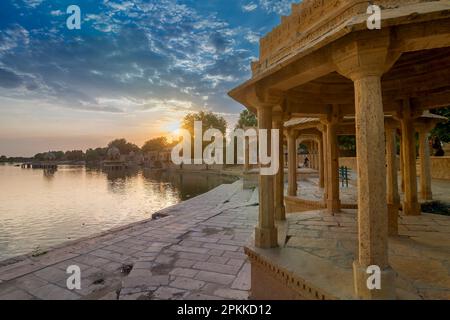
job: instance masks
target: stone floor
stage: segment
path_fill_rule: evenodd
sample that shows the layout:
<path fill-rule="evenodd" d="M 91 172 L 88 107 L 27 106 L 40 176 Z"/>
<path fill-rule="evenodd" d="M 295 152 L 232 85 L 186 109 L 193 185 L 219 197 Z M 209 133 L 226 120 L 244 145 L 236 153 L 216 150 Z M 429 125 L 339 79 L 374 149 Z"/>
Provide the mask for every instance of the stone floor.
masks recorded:
<path fill-rule="evenodd" d="M 318 187 L 318 177 L 309 177 L 298 181 L 298 187 L 297 196 L 303 199 L 315 201 L 323 201 L 323 194 L 324 190 Z M 355 186 L 349 183 L 349 187 L 340 187 L 340 198 L 342 203 L 348 204 L 352 204 L 357 203 L 357 190 Z M 285 187 L 287 193 L 287 184 Z"/>
<path fill-rule="evenodd" d="M 62 246 L 54 249 L 39 257 L 24 257 L 0 263 L 0 300 L 11 299 L 200 299 L 247 299 L 250 286 L 250 267 L 243 252 L 243 247 L 251 236 L 257 219 L 258 201 L 257 193 L 252 190 L 242 190 L 242 181 L 229 185 L 223 185 L 205 194 L 160 212 L 158 219 L 141 222 L 124 228 Z M 68 290 L 66 284 L 68 276 L 66 270 L 69 265 L 78 265 L 81 269 L 81 290 Z"/>
<path fill-rule="evenodd" d="M 399 299 L 450 299 L 450 217 L 429 214 L 414 217 L 400 215 L 399 220 L 399 236 L 389 238 L 389 261 L 391 266 L 397 274 L 396 286 Z M 302 253 L 302 258 L 310 260 L 316 259 L 312 271 L 302 270 L 307 276 L 310 283 L 320 283 L 324 279 L 328 279 L 328 285 L 334 282 L 339 283 L 337 291 L 346 289 L 346 298 L 352 289 L 352 265 L 357 249 L 356 210 L 344 210 L 339 214 L 332 216 L 321 210 L 288 215 L 288 227 L 285 248 L 295 249 Z M 337 279 L 333 278 L 330 272 L 342 275 Z M 276 254 L 281 257 L 280 252 Z"/>

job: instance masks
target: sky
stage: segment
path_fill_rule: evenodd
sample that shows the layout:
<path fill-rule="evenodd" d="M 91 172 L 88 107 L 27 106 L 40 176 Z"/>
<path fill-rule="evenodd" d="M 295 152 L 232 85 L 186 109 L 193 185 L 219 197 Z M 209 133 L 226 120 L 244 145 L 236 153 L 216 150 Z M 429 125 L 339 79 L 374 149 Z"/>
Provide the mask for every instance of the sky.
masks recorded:
<path fill-rule="evenodd" d="M 208 109 L 225 117 L 231 127 L 243 108 L 226 95 L 229 90 L 251 77 L 250 62 L 258 58 L 259 38 L 280 23 L 280 16 L 290 13 L 291 0 L 158 0 L 113 1 L 103 0 L 0 0 L 0 155 L 15 156 L 31 156 L 36 153 L 51 150 L 70 150 L 104 146 L 114 138 L 124 138 L 141 146 L 146 140 L 162 135 L 170 136 L 179 126 L 185 113 Z M 66 12 L 69 5 L 78 5 L 81 10 L 81 30 L 68 30 L 66 21 L 70 15 Z"/>

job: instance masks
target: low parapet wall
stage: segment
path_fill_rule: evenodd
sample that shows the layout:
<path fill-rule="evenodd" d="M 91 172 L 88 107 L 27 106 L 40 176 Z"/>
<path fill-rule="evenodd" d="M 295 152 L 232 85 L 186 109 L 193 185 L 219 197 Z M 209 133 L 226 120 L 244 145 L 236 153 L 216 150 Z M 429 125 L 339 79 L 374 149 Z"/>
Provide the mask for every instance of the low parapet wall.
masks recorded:
<path fill-rule="evenodd" d="M 343 166 L 348 168 L 355 172 L 357 171 L 357 161 L 356 157 L 340 157 L 339 160 L 339 166 L 341 167 Z"/>
<path fill-rule="evenodd" d="M 434 179 L 441 179 L 450 180 L 450 156 L 446 156 L 442 157 L 430 157 L 431 161 L 431 177 Z M 353 171 L 353 172 L 357 172 L 357 159 L 354 157 L 339 157 L 339 166 L 343 166 L 347 167 Z M 420 159 L 418 159 L 417 164 L 420 165 Z M 417 170 L 417 174 L 420 175 L 420 170 Z M 396 161 L 399 161 L 398 156 Z M 399 162 L 397 165 L 399 166 Z"/>
<path fill-rule="evenodd" d="M 286 213 L 297 213 L 309 211 L 314 210 L 326 209 L 326 205 L 324 201 L 317 201 L 304 199 L 297 197 L 289 196 L 285 196 L 285 201 Z M 357 209 L 358 207 L 356 203 L 341 203 L 341 209 Z"/>
<path fill-rule="evenodd" d="M 433 179 L 443 179 L 450 180 L 450 156 L 445 156 L 443 157 L 431 157 L 431 175 Z"/>
<path fill-rule="evenodd" d="M 327 207 L 326 206 L 323 201 L 317 201 L 302 199 L 297 197 L 289 196 L 285 196 L 285 200 L 286 212 L 289 213 L 295 213 L 302 212 L 319 209 L 324 209 Z"/>

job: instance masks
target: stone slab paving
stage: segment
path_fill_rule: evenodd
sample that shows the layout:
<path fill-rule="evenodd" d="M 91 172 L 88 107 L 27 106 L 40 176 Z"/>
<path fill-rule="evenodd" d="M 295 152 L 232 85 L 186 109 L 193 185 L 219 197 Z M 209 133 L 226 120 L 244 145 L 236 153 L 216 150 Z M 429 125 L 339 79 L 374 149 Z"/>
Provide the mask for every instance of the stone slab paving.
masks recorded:
<path fill-rule="evenodd" d="M 213 299 L 247 299 L 250 286 L 250 268 L 242 249 L 250 238 L 256 223 L 258 206 L 255 191 L 242 189 L 242 181 L 227 185 L 223 185 L 202 195 L 161 211 L 156 215 L 159 219 L 144 221 L 99 235 L 60 246 L 39 257 L 25 256 L 0 262 L 0 299 Z M 81 270 L 81 290 L 68 290 L 66 284 L 67 277 L 66 268 L 71 265 L 78 265 Z"/>
<path fill-rule="evenodd" d="M 298 187 L 297 196 L 300 198 L 313 201 L 323 201 L 323 189 L 319 188 L 319 182 L 318 175 L 313 176 L 305 177 L 298 181 Z M 340 182 L 340 198 L 342 203 L 349 204 L 357 204 L 357 175 L 352 172 L 349 177 L 349 187 L 343 186 Z M 433 194 L 433 199 L 439 201 L 446 202 L 450 202 L 450 181 L 444 180 L 432 179 L 431 185 Z M 419 202 L 424 202 L 420 198 L 420 181 L 418 177 L 417 181 L 419 196 Z M 285 194 L 287 194 L 288 186 L 286 182 L 285 187 Z M 401 191 L 400 194 L 400 198 L 403 199 L 404 195 Z M 401 185 L 400 175 L 398 184 Z"/>
<path fill-rule="evenodd" d="M 399 216 L 399 236 L 389 238 L 389 263 L 397 274 L 396 285 L 398 296 L 403 299 L 450 299 L 450 217 L 446 216 L 429 214 L 423 214 L 419 216 Z M 314 256 L 328 262 L 328 264 L 343 269 L 352 270 L 352 263 L 357 252 L 357 227 L 356 210 L 343 210 L 343 212 L 332 216 L 323 211 L 313 211 L 289 215 L 286 247 L 296 249 Z M 315 269 L 314 274 L 320 273 L 319 269 Z M 346 283 L 352 283 L 351 276 Z M 326 269 L 321 269 L 326 274 Z"/>

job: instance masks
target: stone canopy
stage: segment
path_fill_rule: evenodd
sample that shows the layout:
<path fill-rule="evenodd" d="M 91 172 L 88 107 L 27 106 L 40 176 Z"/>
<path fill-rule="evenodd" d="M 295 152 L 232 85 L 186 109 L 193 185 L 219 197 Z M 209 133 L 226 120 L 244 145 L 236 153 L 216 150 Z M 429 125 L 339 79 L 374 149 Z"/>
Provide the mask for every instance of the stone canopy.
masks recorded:
<path fill-rule="evenodd" d="M 259 176 L 259 219 L 255 232 L 254 247 L 246 250 L 252 261 L 252 283 L 261 293 L 270 292 L 270 288 L 257 282 L 266 276 L 260 270 L 270 262 L 256 263 L 256 259 L 262 255 L 271 256 L 271 270 L 280 270 L 272 250 L 284 246 L 278 239 L 286 222 L 286 209 L 297 200 L 297 150 L 299 134 L 307 137 L 312 151 L 312 164 L 320 173 L 319 184 L 325 198 L 314 208 L 325 208 L 330 217 L 339 215 L 344 207 L 339 198 L 339 153 L 337 136 L 341 134 L 356 135 L 357 197 L 357 248 L 352 267 L 355 298 L 368 299 L 394 299 L 396 295 L 396 273 L 390 266 L 388 245 L 398 234 L 399 209 L 406 216 L 421 216 L 421 209 L 418 199 L 417 176 L 416 133 L 419 133 L 420 179 L 422 198 L 429 200 L 432 196 L 430 186 L 430 154 L 428 136 L 433 124 L 442 120 L 430 115 L 429 110 L 450 106 L 450 0 L 386 0 L 372 1 L 350 0 L 305 0 L 292 6 L 292 15 L 281 18 L 281 24 L 260 40 L 260 59 L 252 64 L 252 78 L 229 92 L 232 98 L 257 114 L 259 129 L 283 129 L 288 151 L 288 188 L 285 196 L 284 171 L 282 166 L 275 176 Z M 370 290 L 367 286 L 367 268 L 374 265 L 380 268 L 383 285 L 380 290 Z M 381 10 L 381 29 L 368 28 L 368 8 L 376 4 Z M 296 282 L 295 297 L 311 297 L 300 284 L 304 280 Z M 397 161 L 400 163 L 403 197 L 400 202 Z M 283 144 L 284 136 L 280 135 L 279 163 L 284 163 Z M 400 137 L 400 161 L 397 160 L 397 142 Z M 272 279 L 267 282 L 275 285 Z M 284 285 L 291 287 L 291 282 Z"/>
<path fill-rule="evenodd" d="M 342 115 L 354 115 L 354 90 L 351 78 L 357 76 L 350 66 L 356 63 L 366 63 L 368 68 L 374 72 L 383 74 L 382 80 L 383 102 L 384 110 L 392 113 L 402 109 L 402 99 L 410 98 L 416 112 L 443 106 L 449 101 L 450 92 L 447 81 L 450 77 L 450 10 L 450 1 L 391 0 L 387 1 L 329 0 L 306 0 L 298 4 L 293 4 L 293 12 L 290 16 L 282 18 L 282 23 L 260 41 L 260 59 L 252 64 L 253 75 L 251 79 L 229 92 L 230 96 L 255 112 L 259 103 L 274 103 L 278 105 L 274 110 L 298 116 L 314 115 L 318 116 L 330 113 L 330 105 L 339 104 Z M 382 12 L 381 30 L 368 30 L 366 9 L 371 3 L 380 5 Z"/>

